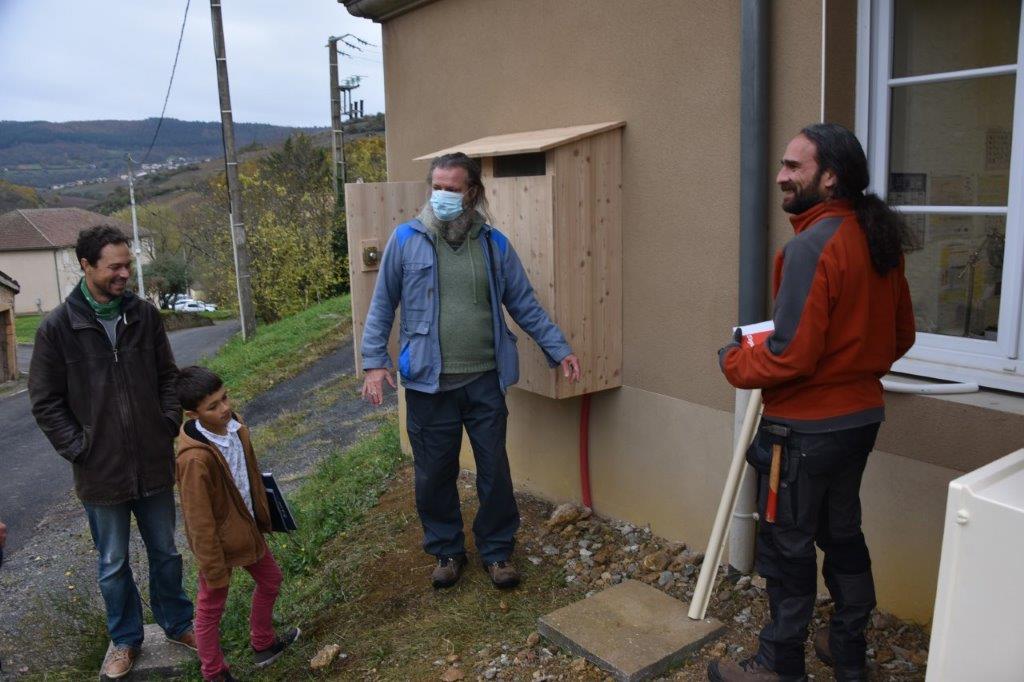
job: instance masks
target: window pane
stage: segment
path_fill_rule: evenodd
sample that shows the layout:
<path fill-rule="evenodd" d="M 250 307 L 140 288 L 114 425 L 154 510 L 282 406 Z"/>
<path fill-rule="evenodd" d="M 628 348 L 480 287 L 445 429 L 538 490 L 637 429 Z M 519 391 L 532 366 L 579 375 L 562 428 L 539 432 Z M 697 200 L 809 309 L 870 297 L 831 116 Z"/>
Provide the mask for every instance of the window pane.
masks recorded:
<path fill-rule="evenodd" d="M 906 272 L 914 308 L 918 332 L 993 340 L 997 339 L 1006 222 L 1003 216 L 928 215 L 907 217 L 919 219 L 921 249 L 907 255 Z"/>
<path fill-rule="evenodd" d="M 1007 201 L 1015 76 L 1008 75 L 957 81 L 897 87 L 892 89 L 891 108 L 889 202 L 894 205 L 968 205 L 1005 206 Z"/>
<path fill-rule="evenodd" d="M 962 0 L 896 0 L 894 4 L 892 73 L 893 77 L 919 75 L 1009 64 L 1017 62 L 1017 49 L 1021 12 L 1021 0 L 984 0 L 980 2 L 966 2 Z"/>

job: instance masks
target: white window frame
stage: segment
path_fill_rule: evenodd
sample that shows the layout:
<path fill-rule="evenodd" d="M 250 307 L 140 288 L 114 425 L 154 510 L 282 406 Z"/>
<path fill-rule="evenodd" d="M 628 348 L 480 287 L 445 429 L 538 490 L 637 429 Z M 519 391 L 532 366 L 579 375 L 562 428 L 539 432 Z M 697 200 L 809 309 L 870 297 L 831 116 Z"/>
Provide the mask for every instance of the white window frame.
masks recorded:
<path fill-rule="evenodd" d="M 915 346 L 893 367 L 893 371 L 933 378 L 956 381 L 972 381 L 987 387 L 1024 393 L 1024 337 L 1022 333 L 1024 302 L 1024 8 L 1020 12 L 1017 63 L 919 76 L 891 78 L 893 0 L 858 0 L 856 107 L 856 131 L 868 157 L 872 181 L 869 189 L 884 199 L 887 195 L 890 100 L 892 88 L 921 83 L 950 81 L 1005 74 L 1016 75 L 1008 197 L 1007 207 L 979 206 L 896 206 L 904 213 L 991 215 L 1006 215 L 1006 228 L 998 333 L 996 342 L 918 332 Z"/>

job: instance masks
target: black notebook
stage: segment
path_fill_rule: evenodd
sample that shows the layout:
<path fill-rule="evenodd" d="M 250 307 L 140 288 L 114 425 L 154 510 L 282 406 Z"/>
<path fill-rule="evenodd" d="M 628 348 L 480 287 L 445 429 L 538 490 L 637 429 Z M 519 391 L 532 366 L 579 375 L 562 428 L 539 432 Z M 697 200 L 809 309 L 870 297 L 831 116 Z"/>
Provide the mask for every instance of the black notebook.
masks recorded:
<path fill-rule="evenodd" d="M 285 498 L 272 473 L 265 471 L 262 475 L 262 479 L 266 492 L 272 528 L 272 532 L 282 532 L 286 533 L 298 530 L 290 509 Z"/>

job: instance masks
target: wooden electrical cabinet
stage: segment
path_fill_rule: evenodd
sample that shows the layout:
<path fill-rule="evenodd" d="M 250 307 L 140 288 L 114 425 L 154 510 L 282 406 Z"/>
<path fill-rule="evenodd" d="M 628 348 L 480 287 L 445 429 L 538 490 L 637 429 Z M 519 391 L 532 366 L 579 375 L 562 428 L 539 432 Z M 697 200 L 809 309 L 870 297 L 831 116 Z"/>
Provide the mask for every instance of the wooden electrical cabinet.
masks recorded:
<path fill-rule="evenodd" d="M 566 398 L 620 386 L 622 358 L 621 225 L 621 144 L 623 121 L 486 137 L 417 157 L 419 161 L 458 151 L 481 160 L 492 225 L 506 234 L 520 257 L 541 304 L 565 334 L 584 371 L 580 383 L 570 384 L 559 371 L 551 369 L 534 341 L 509 318 L 509 326 L 519 338 L 520 374 L 519 388 L 551 398 Z M 349 245 L 386 237 L 412 210 L 413 185 L 419 184 L 426 199 L 426 187 L 421 183 L 379 183 L 346 185 Z M 376 271 L 362 269 L 361 261 L 351 265 L 353 307 L 357 335 L 361 332 Z M 394 222 L 380 224 L 385 217 Z"/>

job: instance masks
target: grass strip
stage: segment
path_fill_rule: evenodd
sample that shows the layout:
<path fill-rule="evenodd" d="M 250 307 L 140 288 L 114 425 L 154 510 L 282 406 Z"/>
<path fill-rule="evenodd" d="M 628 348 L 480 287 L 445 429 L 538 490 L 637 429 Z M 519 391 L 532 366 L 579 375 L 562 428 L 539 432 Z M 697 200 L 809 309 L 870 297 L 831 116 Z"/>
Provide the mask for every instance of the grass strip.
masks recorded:
<path fill-rule="evenodd" d="M 34 343 L 36 331 L 45 315 L 22 315 L 15 318 L 15 331 L 17 343 L 22 343 L 29 344 Z M 27 371 L 27 367 L 22 369 Z"/>
<path fill-rule="evenodd" d="M 329 299 L 306 310 L 271 324 L 258 327 L 255 336 L 245 344 L 239 335 L 229 341 L 216 356 L 202 362 L 220 375 L 228 387 L 235 402 L 241 404 L 285 379 L 291 377 L 340 344 L 351 323 L 351 302 L 348 294 L 341 297 Z"/>

